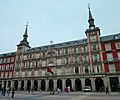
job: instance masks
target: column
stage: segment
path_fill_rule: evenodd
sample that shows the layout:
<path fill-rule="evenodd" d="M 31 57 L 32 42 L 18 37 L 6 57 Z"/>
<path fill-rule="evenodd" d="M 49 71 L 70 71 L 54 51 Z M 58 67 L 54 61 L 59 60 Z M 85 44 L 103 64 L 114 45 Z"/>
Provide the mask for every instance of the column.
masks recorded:
<path fill-rule="evenodd" d="M 27 80 L 24 80 L 24 90 L 27 90 Z"/>
<path fill-rule="evenodd" d="M 18 80 L 18 90 L 21 90 L 21 80 Z"/>
<path fill-rule="evenodd" d="M 95 84 L 95 78 L 91 78 L 91 84 L 92 88 L 91 86 L 92 90 L 92 91 L 96 91 Z"/>
<path fill-rule="evenodd" d="M 72 79 L 72 86 L 71 90 L 75 90 L 75 79 Z"/>
<path fill-rule="evenodd" d="M 49 80 L 46 80 L 46 89 L 44 90 L 48 91 L 49 90 L 48 87 L 49 83 L 48 85 Z"/>
<path fill-rule="evenodd" d="M 63 92 L 65 87 L 66 87 L 65 83 L 65 79 L 62 79 L 63 89 L 62 88 Z"/>
<path fill-rule="evenodd" d="M 34 80 L 31 80 L 31 89 L 35 90 L 34 89 Z"/>
<path fill-rule="evenodd" d="M 38 92 L 40 89 L 40 80 L 38 80 Z"/>
<path fill-rule="evenodd" d="M 57 79 L 52 80 L 54 81 L 54 90 L 58 89 L 57 88 Z"/>
<path fill-rule="evenodd" d="M 85 84 L 85 80 L 82 76 L 81 83 L 82 87 L 82 91 L 84 91 Z"/>

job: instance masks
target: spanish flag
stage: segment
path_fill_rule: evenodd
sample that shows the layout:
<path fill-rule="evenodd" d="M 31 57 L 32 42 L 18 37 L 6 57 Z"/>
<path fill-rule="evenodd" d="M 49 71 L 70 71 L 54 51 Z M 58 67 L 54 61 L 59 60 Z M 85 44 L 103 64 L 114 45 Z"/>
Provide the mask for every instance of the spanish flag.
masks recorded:
<path fill-rule="evenodd" d="M 47 70 L 47 72 L 50 72 L 53 76 L 53 71 L 48 67 Z"/>

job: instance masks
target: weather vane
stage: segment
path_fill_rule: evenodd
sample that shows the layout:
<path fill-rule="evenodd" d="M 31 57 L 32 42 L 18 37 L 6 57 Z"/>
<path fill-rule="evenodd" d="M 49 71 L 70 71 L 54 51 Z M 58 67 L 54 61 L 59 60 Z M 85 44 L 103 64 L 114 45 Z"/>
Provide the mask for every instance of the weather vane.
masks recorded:
<path fill-rule="evenodd" d="M 27 27 L 28 25 L 28 20 L 26 25 Z"/>
<path fill-rule="evenodd" d="M 88 2 L 88 9 L 90 9 L 90 4 Z"/>

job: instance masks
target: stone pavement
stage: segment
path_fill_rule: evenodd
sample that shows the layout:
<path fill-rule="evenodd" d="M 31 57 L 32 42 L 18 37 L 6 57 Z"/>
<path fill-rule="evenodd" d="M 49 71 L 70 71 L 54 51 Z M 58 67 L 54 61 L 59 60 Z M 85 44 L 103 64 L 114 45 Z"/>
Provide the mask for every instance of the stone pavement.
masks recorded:
<path fill-rule="evenodd" d="M 117 92 L 110 92 L 110 94 L 108 95 L 105 94 L 105 92 L 101 93 L 91 92 L 73 92 L 67 93 L 63 92 L 59 93 L 56 92 L 54 95 L 50 95 L 50 93 L 48 92 L 41 92 L 41 93 L 39 92 L 29 93 L 26 91 L 16 91 L 15 96 L 14 98 L 11 98 L 11 93 L 8 97 L 7 93 L 6 96 L 1 96 L 0 94 L 0 100 L 120 100 L 120 94 Z"/>

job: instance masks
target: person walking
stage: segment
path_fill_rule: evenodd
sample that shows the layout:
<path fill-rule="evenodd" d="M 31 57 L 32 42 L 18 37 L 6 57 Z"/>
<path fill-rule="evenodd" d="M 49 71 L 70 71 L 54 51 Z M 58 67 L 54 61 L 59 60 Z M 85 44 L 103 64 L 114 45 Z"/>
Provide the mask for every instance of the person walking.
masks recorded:
<path fill-rule="evenodd" d="M 107 86 L 106 89 L 106 94 L 109 94 L 109 91 Z"/>
<path fill-rule="evenodd" d="M 15 90 L 14 86 L 12 89 L 12 94 L 11 98 L 14 98 Z"/>

